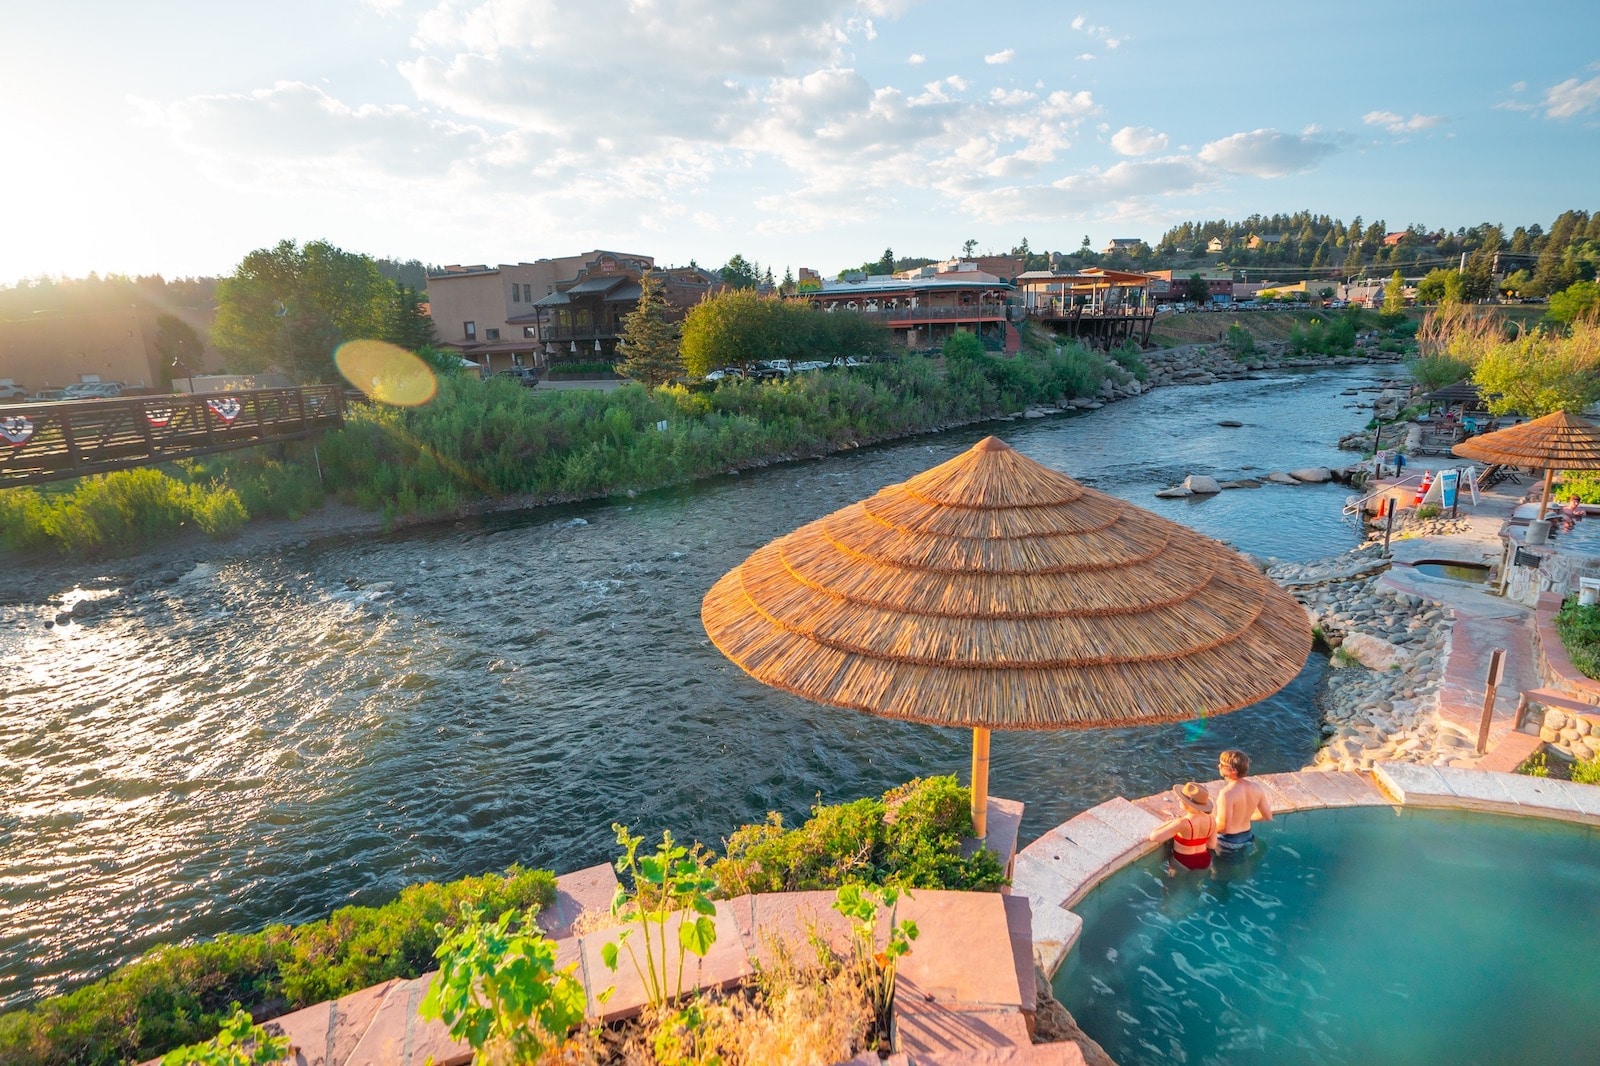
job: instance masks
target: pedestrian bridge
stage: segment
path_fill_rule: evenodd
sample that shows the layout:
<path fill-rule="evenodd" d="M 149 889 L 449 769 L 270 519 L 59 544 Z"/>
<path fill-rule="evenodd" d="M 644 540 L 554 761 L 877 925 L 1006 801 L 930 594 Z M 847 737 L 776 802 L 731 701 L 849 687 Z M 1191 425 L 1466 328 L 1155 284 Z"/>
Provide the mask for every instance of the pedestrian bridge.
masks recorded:
<path fill-rule="evenodd" d="M 0 488 L 29 485 L 179 460 L 213 453 L 299 439 L 343 425 L 344 396 L 340 385 L 317 386 L 35 403 L 0 403 Z"/>

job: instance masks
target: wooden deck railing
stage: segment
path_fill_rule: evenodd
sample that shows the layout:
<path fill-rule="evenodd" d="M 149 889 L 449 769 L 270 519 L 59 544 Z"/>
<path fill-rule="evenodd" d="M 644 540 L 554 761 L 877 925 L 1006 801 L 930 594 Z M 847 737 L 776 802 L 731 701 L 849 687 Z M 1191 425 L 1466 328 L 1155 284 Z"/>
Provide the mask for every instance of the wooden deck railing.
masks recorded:
<path fill-rule="evenodd" d="M 37 403 L 0 403 L 0 487 L 41 483 L 301 438 L 343 424 L 343 393 L 339 386 L 321 385 L 193 395 L 179 394 L 146 397 Z"/>

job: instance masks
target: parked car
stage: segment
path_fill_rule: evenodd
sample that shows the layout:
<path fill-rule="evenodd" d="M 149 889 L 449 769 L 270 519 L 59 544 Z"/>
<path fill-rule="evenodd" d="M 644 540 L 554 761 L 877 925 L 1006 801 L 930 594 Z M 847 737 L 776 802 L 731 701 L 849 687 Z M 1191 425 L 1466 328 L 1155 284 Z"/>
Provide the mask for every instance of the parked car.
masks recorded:
<path fill-rule="evenodd" d="M 779 380 L 788 376 L 787 361 L 781 361 L 782 366 L 767 362 L 759 362 L 750 368 L 749 376 L 756 380 Z"/>
<path fill-rule="evenodd" d="M 744 376 L 743 368 L 729 366 L 711 371 L 705 376 L 705 380 L 710 381 L 719 381 L 725 378 L 740 378 Z"/>
<path fill-rule="evenodd" d="M 531 388 L 536 387 L 539 382 L 539 374 L 537 369 L 529 367 L 518 366 L 497 372 L 494 376 L 514 379 L 526 387 Z"/>
<path fill-rule="evenodd" d="M 26 391 L 20 387 L 9 381 L 0 382 L 0 400 L 20 400 L 26 397 Z"/>
<path fill-rule="evenodd" d="M 68 386 L 64 389 L 62 398 L 68 400 L 106 398 L 117 398 L 123 394 L 124 388 L 123 383 L 112 381 L 100 381 L 96 382 L 81 382 Z"/>

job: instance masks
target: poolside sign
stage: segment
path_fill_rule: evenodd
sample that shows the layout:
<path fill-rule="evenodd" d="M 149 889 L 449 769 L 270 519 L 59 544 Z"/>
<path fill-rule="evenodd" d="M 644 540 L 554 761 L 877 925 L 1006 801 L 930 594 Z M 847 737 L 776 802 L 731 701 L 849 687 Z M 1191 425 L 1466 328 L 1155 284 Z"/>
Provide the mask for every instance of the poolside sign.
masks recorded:
<path fill-rule="evenodd" d="M 1451 469 L 1442 471 L 1439 476 L 1439 480 L 1442 508 L 1454 508 L 1457 502 L 1460 474 L 1459 470 Z"/>

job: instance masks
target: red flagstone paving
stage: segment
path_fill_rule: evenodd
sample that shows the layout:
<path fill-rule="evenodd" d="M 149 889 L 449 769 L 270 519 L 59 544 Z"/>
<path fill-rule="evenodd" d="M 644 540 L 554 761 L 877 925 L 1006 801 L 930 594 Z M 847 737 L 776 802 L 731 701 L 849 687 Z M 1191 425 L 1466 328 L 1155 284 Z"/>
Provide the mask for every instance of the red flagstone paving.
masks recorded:
<path fill-rule="evenodd" d="M 551 906 L 540 912 L 537 920 L 540 927 L 550 938 L 559 940 L 571 935 L 574 924 L 580 915 L 588 911 L 606 912 L 610 910 L 618 884 L 614 868 L 609 864 L 602 864 L 559 877 L 557 883 L 556 896 Z"/>

